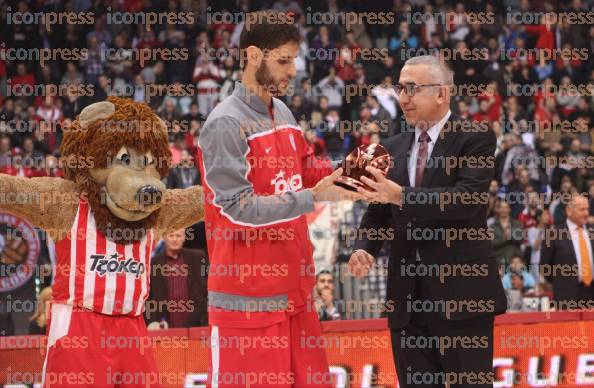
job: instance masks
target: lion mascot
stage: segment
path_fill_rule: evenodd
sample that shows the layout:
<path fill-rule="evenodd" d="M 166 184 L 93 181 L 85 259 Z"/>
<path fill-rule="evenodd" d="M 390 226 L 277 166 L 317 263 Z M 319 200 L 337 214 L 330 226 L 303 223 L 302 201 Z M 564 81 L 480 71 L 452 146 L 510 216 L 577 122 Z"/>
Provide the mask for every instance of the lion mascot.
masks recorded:
<path fill-rule="evenodd" d="M 87 106 L 69 128 L 65 128 L 61 149 L 64 178 L 26 178 L 0 175 L 0 208 L 25 219 L 55 240 L 56 262 L 43 378 L 45 386 L 159 386 L 158 372 L 143 318 L 144 305 L 149 293 L 150 259 L 155 243 L 165 234 L 194 224 L 203 218 L 202 189 L 198 186 L 182 190 L 167 190 L 161 179 L 167 176 L 171 158 L 166 125 L 147 105 L 120 98 L 111 97 L 104 101 Z"/>

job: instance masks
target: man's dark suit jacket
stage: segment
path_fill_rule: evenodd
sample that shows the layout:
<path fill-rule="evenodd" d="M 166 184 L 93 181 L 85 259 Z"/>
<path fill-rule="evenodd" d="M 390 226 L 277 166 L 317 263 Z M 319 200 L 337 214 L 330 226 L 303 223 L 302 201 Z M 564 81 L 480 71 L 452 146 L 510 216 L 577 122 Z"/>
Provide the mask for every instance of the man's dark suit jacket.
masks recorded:
<path fill-rule="evenodd" d="M 563 301 L 577 301 L 584 300 L 585 295 L 580 291 L 579 270 L 576 254 L 572 242 L 567 223 L 563 222 L 552 227 L 551 236 L 560 236 L 557 238 L 549 238 L 549 245 L 544 241 L 542 242 L 540 266 L 547 280 L 552 283 L 554 300 L 558 302 Z M 587 230 L 592 231 L 593 225 L 586 225 Z M 585 299 L 594 300 L 594 294 L 590 293 L 590 297 Z M 594 247 L 594 243 L 591 241 L 592 249 Z M 590 292 L 594 288 L 591 285 Z M 561 309 L 566 309 L 560 305 Z M 594 258 L 594 249 L 592 254 Z"/>
<path fill-rule="evenodd" d="M 184 327 L 204 326 L 208 326 L 207 305 L 207 278 L 208 264 L 205 253 L 200 250 L 193 250 L 183 248 L 182 252 L 184 264 L 187 265 L 187 269 L 188 299 L 193 301 L 193 309 L 189 315 Z M 153 258 L 151 264 L 150 292 L 148 301 L 154 301 L 161 306 L 167 306 L 168 296 L 168 288 L 167 277 L 162 275 L 172 271 L 164 272 L 162 269 L 167 260 L 165 253 L 161 253 Z M 145 320 L 148 324 L 152 322 L 160 322 L 163 317 L 168 322 L 170 322 L 168 308 L 164 307 L 150 312 L 150 316 L 145 313 Z"/>
<path fill-rule="evenodd" d="M 415 283 L 421 281 L 425 300 L 440 301 L 474 301 L 483 305 L 459 308 L 447 315 L 439 306 L 441 316 L 447 319 L 458 320 L 472 318 L 487 314 L 497 314 L 505 312 L 507 303 L 493 255 L 490 239 L 482 239 L 465 237 L 453 240 L 448 247 L 444 238 L 439 237 L 444 229 L 467 230 L 487 230 L 486 219 L 487 201 L 475 201 L 467 204 L 460 200 L 444 202 L 442 211 L 439 200 L 426 199 L 436 193 L 466 193 L 474 195 L 487 192 L 494 170 L 494 153 L 497 139 L 492 131 L 448 131 L 442 130 L 428 160 L 420 187 L 410 187 L 408 172 L 408 161 L 415 135 L 414 130 L 409 128 L 403 132 L 382 142 L 395 162 L 386 177 L 404 187 L 402 207 L 391 204 L 370 204 L 361 222 L 359 235 L 364 237 L 355 243 L 354 249 L 363 249 L 376 257 L 385 241 L 371 239 L 368 234 L 361 233 L 361 229 L 394 228 L 394 238 L 391 242 L 388 270 L 387 301 L 393 301 L 393 308 L 387 305 L 388 321 L 390 328 L 402 328 L 410 321 L 411 312 L 406 301 L 415 300 Z M 440 264 L 446 264 L 453 271 L 455 264 L 466 264 L 479 268 L 477 276 L 467 276 L 458 269 L 455 276 L 446 276 L 442 284 L 439 276 L 409 276 L 409 272 L 403 271 L 402 264 L 417 267 L 416 250 L 418 250 L 421 262 L 427 270 Z M 439 238 L 415 240 L 412 231 L 416 228 L 431 230 Z M 465 157 L 475 158 L 446 171 L 447 157 Z M 451 116 L 449 124 L 454 127 Z"/>
<path fill-rule="evenodd" d="M 186 188 L 192 185 L 200 185 L 201 181 L 200 173 L 198 169 L 194 167 L 188 168 L 179 166 L 172 169 L 169 174 L 167 178 L 167 187 L 172 189 L 181 188 L 185 189 Z M 191 179 L 188 186 L 187 183 L 184 187 L 184 182 L 182 174 L 183 172 L 187 172 L 189 171 Z"/>

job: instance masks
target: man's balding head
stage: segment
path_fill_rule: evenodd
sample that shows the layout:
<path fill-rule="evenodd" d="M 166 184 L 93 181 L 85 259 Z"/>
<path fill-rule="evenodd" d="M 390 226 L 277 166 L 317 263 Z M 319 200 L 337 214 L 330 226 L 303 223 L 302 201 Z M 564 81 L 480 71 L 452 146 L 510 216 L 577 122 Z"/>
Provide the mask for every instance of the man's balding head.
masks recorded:
<path fill-rule="evenodd" d="M 589 202 L 587 198 L 581 195 L 576 193 L 571 198 L 567 205 L 566 210 L 566 214 L 568 219 L 579 226 L 583 226 L 587 223 L 589 212 Z"/>

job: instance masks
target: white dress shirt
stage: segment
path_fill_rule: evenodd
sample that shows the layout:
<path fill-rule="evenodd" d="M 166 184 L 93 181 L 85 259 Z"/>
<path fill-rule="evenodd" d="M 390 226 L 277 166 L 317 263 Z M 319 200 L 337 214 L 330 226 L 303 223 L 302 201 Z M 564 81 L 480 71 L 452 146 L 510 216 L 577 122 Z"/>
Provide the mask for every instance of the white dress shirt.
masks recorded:
<path fill-rule="evenodd" d="M 582 269 L 582 264 L 580 252 L 578 231 L 577 229 L 578 225 L 568 219 L 566 222 L 569 229 L 571 235 L 572 243 L 574 250 L 578 266 L 578 272 L 579 280 L 582 281 L 581 277 Z M 590 254 L 590 265 L 592 269 L 594 269 L 592 255 L 592 248 L 588 233 L 585 226 L 582 231 L 583 236 L 586 242 L 587 249 Z"/>
<path fill-rule="evenodd" d="M 411 188 L 415 186 L 416 174 L 416 168 L 417 158 L 420 146 L 418 141 L 421 134 L 422 130 L 415 128 L 415 137 L 412 146 L 410 157 L 408 159 L 408 171 L 410 184 Z M 437 141 L 441 130 L 449 118 L 451 114 L 451 110 L 448 111 L 441 120 L 427 130 L 430 140 L 428 143 L 428 154 L 427 156 L 428 160 L 431 155 L 433 148 Z"/>

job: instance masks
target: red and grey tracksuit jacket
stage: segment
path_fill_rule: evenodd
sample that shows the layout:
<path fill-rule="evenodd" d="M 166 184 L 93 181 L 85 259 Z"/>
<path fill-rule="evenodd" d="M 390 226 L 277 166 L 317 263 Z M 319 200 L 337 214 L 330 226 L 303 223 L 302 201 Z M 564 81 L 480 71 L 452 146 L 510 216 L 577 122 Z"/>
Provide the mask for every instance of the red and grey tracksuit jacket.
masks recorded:
<path fill-rule="evenodd" d="M 275 313 L 303 309 L 315 283 L 311 244 L 305 214 L 314 209 L 314 200 L 310 188 L 333 170 L 330 163 L 315 158 L 291 112 L 283 102 L 274 97 L 270 108 L 258 97 L 248 92 L 243 84 L 237 81 L 233 94 L 222 101 L 209 115 L 199 137 L 198 160 L 202 175 L 205 200 L 205 220 L 210 264 L 208 286 L 210 311 L 263 312 Z M 210 324 L 218 324 L 215 314 L 210 313 Z"/>

